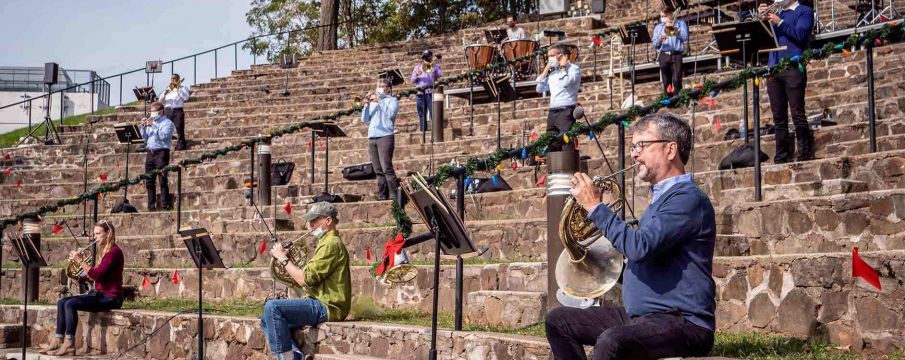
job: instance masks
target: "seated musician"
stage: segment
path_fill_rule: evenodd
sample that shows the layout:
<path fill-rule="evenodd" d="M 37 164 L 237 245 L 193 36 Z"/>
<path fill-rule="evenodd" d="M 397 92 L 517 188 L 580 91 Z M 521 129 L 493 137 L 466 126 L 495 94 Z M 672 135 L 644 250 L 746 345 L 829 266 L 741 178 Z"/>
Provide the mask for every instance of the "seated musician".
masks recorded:
<path fill-rule="evenodd" d="M 637 179 L 651 184 L 652 199 L 635 230 L 600 202 L 600 190 L 586 174 L 579 173 L 573 176 L 571 193 L 582 207 L 588 211 L 588 217 L 613 245 L 627 260 L 623 274 L 623 307 L 606 303 L 584 309 L 559 307 L 548 313 L 545 322 L 547 338 L 556 359 L 586 359 L 583 345 L 594 345 L 593 359 L 649 359 L 704 356 L 710 352 L 714 341 L 715 317 L 715 285 L 711 276 L 716 232 L 714 210 L 706 194 L 697 187 L 685 170 L 691 148 L 692 132 L 686 122 L 669 113 L 663 112 L 644 117 L 632 126 L 631 157 L 639 165 Z"/>
<path fill-rule="evenodd" d="M 507 32 L 507 40 L 524 40 L 528 38 L 528 36 L 525 30 L 517 25 L 517 21 L 515 16 L 509 15 L 506 22 L 507 26 L 506 30 Z"/>
<path fill-rule="evenodd" d="M 261 320 L 261 325 L 271 351 L 278 360 L 303 359 L 304 355 L 296 346 L 292 337 L 292 330 L 305 326 L 315 326 L 326 321 L 342 321 L 349 313 L 351 306 L 351 279 L 349 254 L 336 229 L 337 223 L 337 212 L 333 204 L 325 202 L 318 202 L 302 217 L 317 242 L 316 248 L 310 260 L 301 268 L 288 259 L 286 250 L 279 242 L 272 248 L 271 254 L 298 285 L 296 293 L 303 288 L 307 296 L 295 299 L 271 300 L 266 302 Z"/>
<path fill-rule="evenodd" d="M 94 282 L 95 289 L 85 294 L 62 298 L 57 303 L 56 336 L 51 339 L 49 343 L 40 347 L 39 352 L 56 356 L 75 355 L 75 336 L 78 323 L 78 311 L 96 312 L 107 311 L 120 308 L 123 302 L 123 292 L 122 283 L 123 279 L 124 257 L 122 250 L 116 245 L 115 232 L 114 226 L 106 220 L 102 220 L 94 225 L 94 235 L 98 249 L 97 255 L 101 260 L 96 266 L 91 267 L 77 250 L 70 253 L 70 260 L 78 263 L 81 267 L 83 280 Z"/>

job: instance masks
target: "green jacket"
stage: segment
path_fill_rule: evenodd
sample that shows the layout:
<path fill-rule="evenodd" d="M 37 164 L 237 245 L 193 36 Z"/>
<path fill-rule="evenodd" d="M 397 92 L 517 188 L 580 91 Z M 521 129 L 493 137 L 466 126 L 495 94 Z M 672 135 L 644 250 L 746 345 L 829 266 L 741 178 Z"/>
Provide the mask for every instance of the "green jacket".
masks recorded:
<path fill-rule="evenodd" d="M 320 301 L 328 308 L 328 321 L 341 321 L 346 318 L 351 308 L 352 294 L 350 259 L 347 249 L 341 240 L 337 231 L 333 230 L 324 234 L 318 241 L 313 255 L 304 267 L 304 277 L 306 294 Z"/>

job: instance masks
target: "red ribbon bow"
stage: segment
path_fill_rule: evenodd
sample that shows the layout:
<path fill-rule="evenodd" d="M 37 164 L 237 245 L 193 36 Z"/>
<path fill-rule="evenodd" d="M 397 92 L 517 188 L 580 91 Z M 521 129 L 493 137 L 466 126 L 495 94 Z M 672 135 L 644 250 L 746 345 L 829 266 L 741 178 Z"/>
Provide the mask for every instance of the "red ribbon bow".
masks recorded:
<path fill-rule="evenodd" d="M 405 240 L 401 233 L 397 233 L 395 237 L 387 241 L 384 247 L 384 258 L 376 270 L 378 276 L 383 276 L 386 271 L 394 266 L 395 256 L 398 253 L 402 251 Z"/>

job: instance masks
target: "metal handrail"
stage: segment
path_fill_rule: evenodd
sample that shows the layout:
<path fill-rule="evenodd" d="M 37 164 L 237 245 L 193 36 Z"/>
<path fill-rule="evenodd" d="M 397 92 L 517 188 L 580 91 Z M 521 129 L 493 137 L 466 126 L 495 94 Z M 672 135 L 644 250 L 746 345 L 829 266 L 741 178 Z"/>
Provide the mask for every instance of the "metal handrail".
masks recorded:
<path fill-rule="evenodd" d="M 218 47 L 183 57 L 163 62 L 161 65 L 172 64 L 178 61 L 184 60 L 220 50 L 229 47 L 266 37 L 275 36 L 297 32 L 310 30 L 333 25 L 332 23 L 325 25 L 320 25 L 268 34 L 253 36 L 243 40 L 237 41 Z M 117 74 L 95 79 L 91 81 L 73 85 L 64 89 L 59 89 L 55 91 L 11 104 L 0 106 L 0 110 L 19 105 L 25 103 L 29 103 L 35 100 L 45 98 L 52 95 L 67 91 L 74 88 L 91 84 L 98 81 L 102 81 L 131 74 L 145 70 L 145 67 Z M 341 21 L 334 24 L 337 26 L 347 23 L 349 21 Z"/>

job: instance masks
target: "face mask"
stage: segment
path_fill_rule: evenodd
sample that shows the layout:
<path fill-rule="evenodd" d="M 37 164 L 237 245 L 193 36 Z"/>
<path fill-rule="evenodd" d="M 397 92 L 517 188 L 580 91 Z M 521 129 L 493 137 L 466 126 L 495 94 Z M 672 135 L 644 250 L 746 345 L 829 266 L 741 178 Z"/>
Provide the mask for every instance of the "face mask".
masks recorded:
<path fill-rule="evenodd" d="M 322 227 L 318 226 L 318 227 L 312 230 L 311 235 L 312 236 L 316 239 L 320 238 L 325 232 L 325 231 Z"/>
<path fill-rule="evenodd" d="M 151 113 L 150 111 L 150 117 L 155 119 L 161 115 L 159 114 L 161 113 L 157 112 L 152 111 Z"/>
<path fill-rule="evenodd" d="M 379 95 L 384 95 L 385 93 L 385 92 L 384 88 L 380 87 L 379 87 L 374 91 Z"/>
<path fill-rule="evenodd" d="M 665 17 L 661 17 L 660 19 L 662 23 L 667 23 L 669 20 L 669 18 L 664 16 Z"/>
<path fill-rule="evenodd" d="M 548 60 L 548 64 L 552 64 L 550 65 L 554 68 L 558 68 L 559 66 L 559 62 L 556 56 L 550 56 Z"/>

